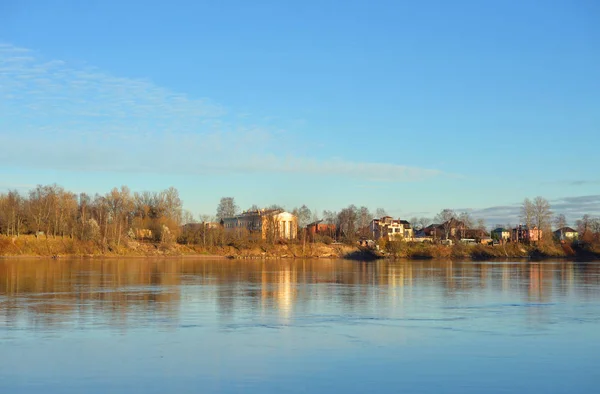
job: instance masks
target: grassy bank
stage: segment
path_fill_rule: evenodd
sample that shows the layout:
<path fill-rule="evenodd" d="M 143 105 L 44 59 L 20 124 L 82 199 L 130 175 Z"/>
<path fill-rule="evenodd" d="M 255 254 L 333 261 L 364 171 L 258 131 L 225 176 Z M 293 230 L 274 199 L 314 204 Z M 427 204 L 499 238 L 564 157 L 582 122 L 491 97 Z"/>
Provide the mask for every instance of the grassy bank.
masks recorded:
<path fill-rule="evenodd" d="M 596 246 L 590 246 L 575 248 L 570 245 L 552 242 L 533 245 L 528 245 L 513 243 L 492 246 L 488 245 L 478 245 L 456 244 L 451 246 L 441 245 L 395 242 L 389 242 L 385 247 L 385 256 L 393 258 L 424 259 L 462 259 L 483 260 L 503 258 L 526 258 L 533 259 L 556 258 L 581 258 L 585 256 L 589 258 L 600 258 L 600 248 Z"/>
<path fill-rule="evenodd" d="M 32 256 L 47 257 L 64 257 L 68 256 L 83 257 L 141 257 L 164 256 L 208 256 L 251 259 L 268 258 L 341 258 L 358 248 L 340 244 L 308 243 L 281 243 L 271 244 L 263 242 L 231 243 L 227 245 L 204 248 L 198 245 L 184 245 L 173 242 L 172 243 L 140 242 L 132 240 L 124 240 L 118 244 L 111 243 L 103 244 L 99 242 L 83 241 L 66 237 L 37 237 L 30 235 L 24 235 L 17 237 L 0 236 L 0 256 L 7 257 Z"/>
<path fill-rule="evenodd" d="M 552 258 L 567 258 L 600 259 L 600 245 L 590 245 L 584 248 L 575 248 L 557 243 L 547 243 L 533 246 L 520 244 L 512 244 L 491 246 L 458 244 L 451 246 L 417 243 L 391 242 L 381 246 L 381 252 L 363 249 L 350 245 L 334 243 L 287 242 L 277 243 L 258 242 L 234 243 L 218 247 L 204 248 L 198 245 L 184 245 L 176 243 L 160 243 L 125 240 L 118 244 L 105 244 L 68 238 L 37 237 L 30 235 L 16 237 L 0 236 L 0 256 L 25 256 L 58 257 L 74 256 L 85 257 L 141 257 L 164 256 L 209 256 L 248 259 L 293 258 L 348 258 L 356 260 L 368 260 L 378 258 L 435 259 L 449 259 L 484 260 L 500 258 L 531 258 L 535 259 Z"/>

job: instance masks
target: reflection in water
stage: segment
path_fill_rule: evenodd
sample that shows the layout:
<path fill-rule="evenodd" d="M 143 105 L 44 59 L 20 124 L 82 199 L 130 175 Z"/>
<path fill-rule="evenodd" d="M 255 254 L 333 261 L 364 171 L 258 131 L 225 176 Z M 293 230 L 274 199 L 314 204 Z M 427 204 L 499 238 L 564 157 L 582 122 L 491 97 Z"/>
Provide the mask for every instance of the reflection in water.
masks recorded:
<path fill-rule="evenodd" d="M 373 392 L 478 393 L 586 393 L 597 392 L 597 356 L 600 352 L 600 264 L 563 262 L 475 263 L 420 261 L 364 263 L 340 260 L 254 261 L 184 259 L 72 260 L 0 260 L 0 352 L 8 357 L 0 357 L 0 393 L 158 393 L 237 392 L 358 393 Z"/>
<path fill-rule="evenodd" d="M 212 300 L 223 325 L 236 321 L 236 312 L 258 311 L 259 315 L 277 310 L 280 323 L 289 323 L 296 309 L 300 313 L 310 312 L 317 305 L 326 310 L 333 305 L 348 314 L 367 309 L 377 311 L 377 305 L 398 307 L 411 300 L 441 294 L 437 302 L 451 304 L 453 300 L 478 302 L 491 291 L 499 301 L 504 294 L 514 302 L 516 296 L 521 302 L 542 304 L 552 302 L 554 296 L 596 300 L 600 294 L 600 264 L 590 263 L 464 263 L 431 261 L 403 262 L 378 261 L 370 262 L 299 260 L 285 261 L 173 260 L 8 260 L 0 261 L 0 327 L 25 327 L 42 329 L 65 325 L 83 327 L 87 325 L 117 327 L 124 329 L 133 325 L 178 325 L 186 302 L 201 296 L 203 300 Z M 531 315 L 544 314 L 544 308 L 530 308 Z"/>

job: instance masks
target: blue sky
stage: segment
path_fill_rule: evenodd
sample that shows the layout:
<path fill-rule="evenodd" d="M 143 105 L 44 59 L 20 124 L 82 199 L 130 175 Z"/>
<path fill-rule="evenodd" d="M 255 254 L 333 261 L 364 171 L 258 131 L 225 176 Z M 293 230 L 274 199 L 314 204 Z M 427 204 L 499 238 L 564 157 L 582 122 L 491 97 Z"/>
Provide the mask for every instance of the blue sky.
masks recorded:
<path fill-rule="evenodd" d="M 0 189 L 17 188 L 23 192 L 36 184 L 57 183 L 72 191 L 104 192 L 123 183 L 135 191 L 178 188 L 186 208 L 196 214 L 213 214 L 221 196 L 234 196 L 241 208 L 277 203 L 289 209 L 304 204 L 315 210 L 337 210 L 349 204 L 383 207 L 395 216 L 432 216 L 443 208 L 468 209 L 492 222 L 517 222 L 518 204 L 526 197 L 544 196 L 573 220 L 583 213 L 600 214 L 600 25 L 600 3 L 593 1 L 309 1 L 297 2 L 257 1 L 137 1 L 1 0 L 0 11 Z"/>

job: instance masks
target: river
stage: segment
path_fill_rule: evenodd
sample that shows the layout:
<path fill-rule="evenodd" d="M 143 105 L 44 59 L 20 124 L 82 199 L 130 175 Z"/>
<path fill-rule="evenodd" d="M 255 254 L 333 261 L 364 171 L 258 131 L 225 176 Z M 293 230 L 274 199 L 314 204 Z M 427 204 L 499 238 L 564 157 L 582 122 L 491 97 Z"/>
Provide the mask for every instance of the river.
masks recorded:
<path fill-rule="evenodd" d="M 598 393 L 600 389 L 600 263 L 546 262 L 498 262 L 380 261 L 367 263 L 342 260 L 306 260 L 256 261 L 183 258 L 179 259 L 90 259 L 0 259 L 0 393 L 17 393 L 385 393 Z"/>

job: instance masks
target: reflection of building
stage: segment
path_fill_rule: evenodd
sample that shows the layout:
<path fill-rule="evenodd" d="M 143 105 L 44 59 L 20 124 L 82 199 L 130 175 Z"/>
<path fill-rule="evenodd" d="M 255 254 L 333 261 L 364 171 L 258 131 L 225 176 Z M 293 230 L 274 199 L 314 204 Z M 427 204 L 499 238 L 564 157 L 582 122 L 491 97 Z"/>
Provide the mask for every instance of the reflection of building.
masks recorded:
<path fill-rule="evenodd" d="M 384 237 L 390 240 L 413 240 L 413 229 L 409 222 L 405 220 L 395 219 L 389 216 L 385 216 L 379 219 L 373 219 L 370 224 L 370 232 L 375 240 Z"/>
<path fill-rule="evenodd" d="M 515 242 L 537 242 L 541 240 L 542 236 L 542 230 L 537 227 L 538 226 L 529 227 L 525 225 L 520 225 L 512 230 L 512 237 L 511 239 Z"/>
<path fill-rule="evenodd" d="M 222 223 L 226 230 L 244 229 L 252 233 L 259 233 L 264 240 L 270 237 L 278 238 L 292 239 L 297 237 L 297 217 L 291 213 L 279 210 L 267 210 L 263 209 L 259 210 L 247 211 L 239 215 L 222 219 Z"/>

